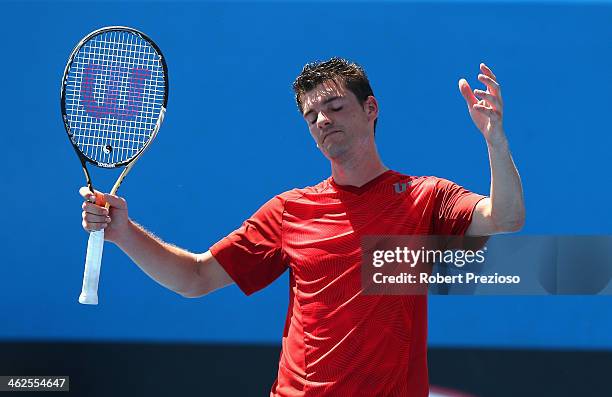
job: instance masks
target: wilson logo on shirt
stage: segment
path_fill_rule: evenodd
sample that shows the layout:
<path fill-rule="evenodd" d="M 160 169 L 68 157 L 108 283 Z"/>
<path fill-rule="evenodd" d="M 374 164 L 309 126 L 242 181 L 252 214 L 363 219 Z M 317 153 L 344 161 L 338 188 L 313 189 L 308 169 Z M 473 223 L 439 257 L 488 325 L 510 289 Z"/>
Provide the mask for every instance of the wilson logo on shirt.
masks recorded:
<path fill-rule="evenodd" d="M 394 189 L 395 193 L 400 194 L 406 191 L 407 187 L 411 185 L 412 183 L 412 181 L 407 181 L 409 182 L 398 182 L 393 184 Z"/>

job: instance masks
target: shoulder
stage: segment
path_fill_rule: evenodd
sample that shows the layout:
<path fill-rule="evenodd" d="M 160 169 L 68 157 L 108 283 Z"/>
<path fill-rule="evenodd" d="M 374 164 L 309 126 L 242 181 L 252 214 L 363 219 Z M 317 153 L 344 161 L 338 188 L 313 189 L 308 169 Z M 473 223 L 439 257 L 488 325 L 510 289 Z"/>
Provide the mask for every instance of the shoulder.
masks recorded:
<path fill-rule="evenodd" d="M 453 194 L 463 192 L 465 189 L 454 182 L 447 179 L 435 176 L 413 176 L 395 172 L 392 182 L 395 192 L 398 193 L 408 191 L 413 198 L 420 197 L 442 197 Z"/>
<path fill-rule="evenodd" d="M 261 206 L 258 212 L 259 214 L 264 213 L 282 213 L 287 203 L 288 202 L 294 202 L 302 200 L 309 200 L 309 196 L 316 195 L 325 192 L 326 188 L 326 180 L 316 185 L 299 188 L 294 188 L 283 192 L 276 195 L 271 198 Z"/>
<path fill-rule="evenodd" d="M 450 181 L 436 176 L 414 176 L 394 171 L 392 182 L 403 188 L 410 187 L 414 191 L 431 191 L 446 187 L 450 184 L 454 184 Z"/>
<path fill-rule="evenodd" d="M 322 181 L 315 185 L 298 188 L 294 188 L 281 193 L 275 196 L 273 199 L 283 203 L 283 204 L 289 201 L 298 201 L 302 199 L 306 199 L 307 200 L 314 195 L 314 196 L 327 193 L 330 191 L 329 178 Z"/>
<path fill-rule="evenodd" d="M 411 183 L 414 186 L 419 186 L 426 189 L 439 190 L 444 190 L 449 188 L 458 187 L 456 183 L 450 180 L 443 178 L 435 176 L 412 176 Z"/>

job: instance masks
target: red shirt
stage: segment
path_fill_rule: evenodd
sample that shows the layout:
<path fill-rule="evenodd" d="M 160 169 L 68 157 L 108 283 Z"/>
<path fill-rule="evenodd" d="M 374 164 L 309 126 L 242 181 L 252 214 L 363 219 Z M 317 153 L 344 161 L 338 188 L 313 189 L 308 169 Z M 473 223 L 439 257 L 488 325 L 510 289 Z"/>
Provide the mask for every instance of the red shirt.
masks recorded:
<path fill-rule="evenodd" d="M 284 331 L 277 379 L 272 387 L 270 397 L 303 396 L 355 397 L 360 396 L 428 396 L 427 349 L 427 296 L 363 296 L 360 274 L 361 256 L 361 237 L 367 235 L 406 235 L 411 234 L 462 235 L 467 230 L 476 204 L 483 196 L 472 193 L 449 181 L 434 177 L 414 177 L 389 170 L 361 187 L 337 185 L 331 177 L 315 186 L 285 192 L 268 201 L 238 229 L 211 247 L 211 252 L 244 293 L 249 295 L 267 286 L 286 270 L 290 269 L 290 299 Z"/>

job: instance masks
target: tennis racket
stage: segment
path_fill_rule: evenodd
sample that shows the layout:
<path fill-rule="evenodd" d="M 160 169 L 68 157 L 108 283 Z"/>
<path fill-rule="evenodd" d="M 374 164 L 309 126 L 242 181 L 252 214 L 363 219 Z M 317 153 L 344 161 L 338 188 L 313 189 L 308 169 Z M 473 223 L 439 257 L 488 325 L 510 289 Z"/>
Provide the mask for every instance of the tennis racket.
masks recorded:
<path fill-rule="evenodd" d="M 164 118 L 168 96 L 168 75 L 166 62 L 158 46 L 145 34 L 129 27 L 113 26 L 101 28 L 89 34 L 78 43 L 71 53 L 65 68 L 61 86 L 61 110 L 66 132 L 83 168 L 89 189 L 95 195 L 87 163 L 107 169 L 124 167 L 110 192 L 115 194 L 122 182 L 137 160 L 154 139 Z M 104 230 L 90 232 L 87 248 L 82 289 L 79 302 L 83 304 L 98 304 L 97 294 L 104 240 Z M 109 205 L 97 198 L 97 205 Z"/>

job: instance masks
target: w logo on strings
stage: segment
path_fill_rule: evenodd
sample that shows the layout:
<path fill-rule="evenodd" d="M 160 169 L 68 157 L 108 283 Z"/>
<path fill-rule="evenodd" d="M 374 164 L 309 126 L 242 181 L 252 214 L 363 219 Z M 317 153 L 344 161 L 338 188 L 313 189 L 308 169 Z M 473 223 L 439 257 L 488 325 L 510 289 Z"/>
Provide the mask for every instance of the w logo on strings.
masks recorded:
<path fill-rule="evenodd" d="M 143 100 L 142 96 L 145 82 L 152 75 L 149 70 L 138 67 L 127 70 L 112 66 L 104 68 L 95 64 L 90 64 L 84 69 L 81 87 L 81 102 L 87 114 L 92 117 L 99 118 L 110 116 L 119 120 L 134 120 L 139 113 Z M 102 100 L 101 104 L 98 98 Z"/>

